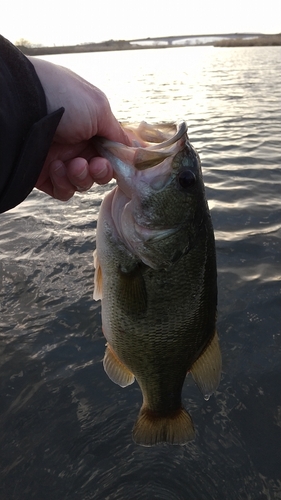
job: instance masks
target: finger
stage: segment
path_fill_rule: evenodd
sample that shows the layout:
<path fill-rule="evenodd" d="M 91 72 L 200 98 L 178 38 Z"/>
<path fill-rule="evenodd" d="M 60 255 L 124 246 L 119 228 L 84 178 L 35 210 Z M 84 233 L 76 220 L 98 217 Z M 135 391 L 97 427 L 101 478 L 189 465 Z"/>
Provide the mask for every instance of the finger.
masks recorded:
<path fill-rule="evenodd" d="M 110 140 L 116 141 L 126 145 L 129 146 L 131 145 L 131 142 L 128 136 L 120 124 L 114 116 L 112 114 L 112 119 L 109 124 L 110 125 L 106 125 L 106 127 L 105 131 L 100 130 L 99 134 L 103 136 Z"/>
<path fill-rule="evenodd" d="M 89 172 L 89 167 L 88 163 L 86 159 L 81 157 L 78 157 L 73 159 L 66 163 L 66 174 L 68 179 L 72 185 L 76 187 L 80 191 L 84 191 L 88 190 L 92 186 L 94 181 Z"/>
<path fill-rule="evenodd" d="M 35 186 L 37 189 L 53 197 L 54 190 L 53 183 L 52 183 L 50 178 L 47 179 L 47 180 L 42 183 L 37 183 Z"/>
<path fill-rule="evenodd" d="M 89 162 L 89 172 L 94 181 L 99 184 L 106 184 L 112 179 L 113 175 L 113 170 L 111 165 L 109 161 L 104 158 L 100 157 L 93 157 Z"/>
<path fill-rule="evenodd" d="M 129 146 L 131 144 L 129 139 L 126 133 L 112 112 L 110 105 L 107 98 L 104 93 L 97 89 L 98 91 L 96 98 L 97 120 L 97 127 L 95 135 L 99 135 L 113 141 L 120 142 L 124 144 Z"/>
<path fill-rule="evenodd" d="M 62 161 L 58 160 L 54 160 L 50 165 L 50 176 L 53 186 L 53 197 L 58 199 L 62 201 L 67 201 L 72 197 L 75 192 L 75 187 L 72 185 L 67 176 L 67 171 L 66 167 Z"/>

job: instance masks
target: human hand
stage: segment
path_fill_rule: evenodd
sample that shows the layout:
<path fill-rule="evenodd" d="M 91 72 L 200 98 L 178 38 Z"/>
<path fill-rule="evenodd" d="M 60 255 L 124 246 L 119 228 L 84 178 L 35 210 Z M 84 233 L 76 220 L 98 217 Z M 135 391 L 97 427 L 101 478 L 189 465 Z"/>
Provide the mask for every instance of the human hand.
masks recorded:
<path fill-rule="evenodd" d="M 45 92 L 48 114 L 64 106 L 65 111 L 59 124 L 41 173 L 36 184 L 37 188 L 58 199 L 65 201 L 71 198 L 76 191 L 84 191 L 90 188 L 94 182 L 101 184 L 109 182 L 113 175 L 113 171 L 109 161 L 104 158 L 99 157 L 90 140 L 93 136 L 98 135 L 108 139 L 130 145 L 129 139 L 113 114 L 108 101 L 103 92 L 69 70 L 38 58 L 30 57 Z"/>

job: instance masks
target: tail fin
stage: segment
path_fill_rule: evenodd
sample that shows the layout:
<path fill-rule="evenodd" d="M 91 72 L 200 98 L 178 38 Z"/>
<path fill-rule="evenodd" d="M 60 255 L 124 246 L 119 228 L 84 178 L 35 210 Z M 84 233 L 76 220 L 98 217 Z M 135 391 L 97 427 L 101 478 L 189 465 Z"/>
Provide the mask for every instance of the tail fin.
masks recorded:
<path fill-rule="evenodd" d="M 175 445 L 183 445 L 195 438 L 195 431 L 191 417 L 184 408 L 180 408 L 178 411 L 171 415 L 163 417 L 156 415 L 145 406 L 143 406 L 133 430 L 133 438 L 136 444 L 144 446 L 151 446 L 165 442 Z"/>

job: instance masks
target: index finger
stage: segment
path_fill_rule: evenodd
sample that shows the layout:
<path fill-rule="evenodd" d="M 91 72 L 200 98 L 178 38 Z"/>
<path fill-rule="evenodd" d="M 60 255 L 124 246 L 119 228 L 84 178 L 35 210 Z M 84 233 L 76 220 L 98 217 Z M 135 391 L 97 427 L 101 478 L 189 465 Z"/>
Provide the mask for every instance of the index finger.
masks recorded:
<path fill-rule="evenodd" d="M 99 96 L 97 118 L 96 131 L 96 135 L 103 137 L 112 141 L 118 142 L 130 146 L 130 141 L 125 131 L 112 112 L 109 102 L 106 96 L 101 92 Z"/>

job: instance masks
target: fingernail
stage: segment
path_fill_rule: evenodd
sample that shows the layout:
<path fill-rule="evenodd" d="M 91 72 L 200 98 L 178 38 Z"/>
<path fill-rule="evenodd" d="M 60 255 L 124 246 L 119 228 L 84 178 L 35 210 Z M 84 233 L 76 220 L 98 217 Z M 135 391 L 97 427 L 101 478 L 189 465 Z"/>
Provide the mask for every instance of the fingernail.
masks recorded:
<path fill-rule="evenodd" d="M 88 170 L 86 166 L 85 166 L 81 172 L 81 173 L 76 175 L 76 176 L 79 180 L 83 180 L 87 177 L 88 173 Z"/>
<path fill-rule="evenodd" d="M 59 177 L 64 177 L 66 175 L 66 171 L 65 167 L 63 163 L 58 163 L 58 164 L 53 166 L 53 173 Z"/>
<path fill-rule="evenodd" d="M 106 163 L 102 168 L 101 168 L 95 173 L 95 177 L 98 179 L 105 177 L 108 173 L 108 167 Z"/>

